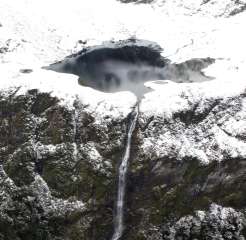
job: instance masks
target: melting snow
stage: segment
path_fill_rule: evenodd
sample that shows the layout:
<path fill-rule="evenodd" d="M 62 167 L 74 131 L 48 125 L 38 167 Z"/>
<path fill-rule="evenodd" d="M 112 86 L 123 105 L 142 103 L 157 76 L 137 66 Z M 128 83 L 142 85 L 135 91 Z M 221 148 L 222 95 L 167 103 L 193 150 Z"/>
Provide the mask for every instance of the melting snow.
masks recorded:
<path fill-rule="evenodd" d="M 127 91 L 113 94 L 102 93 L 92 89 L 78 85 L 76 76 L 43 70 L 41 67 L 59 60 L 70 54 L 82 49 L 81 39 L 88 45 L 100 44 L 106 40 L 117 40 L 132 37 L 154 41 L 161 45 L 164 49 L 162 54 L 175 62 L 182 62 L 194 58 L 215 58 L 216 62 L 203 71 L 208 75 L 212 76 L 216 79 L 209 82 L 185 84 L 178 84 L 167 81 L 165 85 L 150 82 L 146 85 L 154 90 L 145 95 L 140 107 L 140 112 L 144 112 L 145 116 L 160 115 L 170 119 L 174 112 L 186 110 L 196 103 L 211 99 L 226 98 L 238 95 L 244 92 L 246 88 L 246 71 L 245 67 L 246 35 L 241 33 L 245 29 L 246 15 L 242 13 L 229 18 L 225 18 L 233 9 L 228 0 L 220 2 L 211 1 L 205 5 L 203 1 L 156 1 L 151 5 L 122 4 L 114 0 L 103 1 L 99 0 L 82 1 L 78 0 L 63 1 L 55 0 L 51 1 L 45 0 L 39 1 L 25 0 L 21 1 L 9 0 L 1 0 L 0 5 L 1 26 L 0 31 L 0 72 L 1 76 L 0 89 L 12 89 L 21 87 L 17 94 L 25 93 L 29 89 L 35 88 L 52 94 L 60 98 L 62 104 L 72 107 L 75 100 L 80 99 L 85 105 L 89 105 L 89 111 L 97 116 L 98 125 L 105 116 L 113 118 L 128 115 L 136 101 L 136 97 Z M 244 143 L 239 143 L 215 129 L 218 143 L 226 150 L 229 141 L 234 147 L 230 154 L 234 156 L 234 152 L 246 156 Z M 238 134 L 240 130 L 245 132 L 245 120 L 238 115 L 239 121 L 230 120 L 223 128 L 233 136 Z M 176 142 L 170 137 L 168 142 L 164 135 L 159 140 L 158 146 L 169 145 L 179 146 L 186 142 L 185 136 L 181 142 Z M 180 149 L 180 155 L 187 154 L 191 151 L 200 156 L 203 162 L 207 161 L 205 153 L 195 149 Z M 21 73 L 19 69 L 33 69 L 31 73 L 27 74 Z M 145 144 L 146 148 L 154 145 L 146 140 Z"/>

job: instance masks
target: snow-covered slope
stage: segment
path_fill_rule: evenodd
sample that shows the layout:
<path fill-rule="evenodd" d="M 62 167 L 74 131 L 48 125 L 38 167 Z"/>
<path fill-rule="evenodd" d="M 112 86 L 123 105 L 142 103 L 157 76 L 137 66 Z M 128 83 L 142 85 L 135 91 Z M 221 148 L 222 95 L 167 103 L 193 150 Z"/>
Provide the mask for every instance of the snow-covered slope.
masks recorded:
<path fill-rule="evenodd" d="M 0 191 L 0 239 L 33 239 L 109 239 L 112 234 L 112 219 L 117 168 L 124 148 L 124 140 L 127 129 L 128 115 L 137 100 L 131 92 L 105 93 L 78 85 L 77 76 L 49 71 L 41 67 L 62 60 L 67 56 L 78 52 L 84 47 L 100 44 L 104 41 L 134 38 L 154 41 L 163 48 L 162 56 L 170 59 L 172 63 L 180 63 L 196 58 L 209 58 L 216 60 L 203 71 L 214 80 L 200 83 L 177 83 L 170 81 L 145 83 L 152 91 L 144 95 L 139 107 L 140 113 L 133 140 L 127 192 L 129 201 L 125 239 L 198 239 L 205 236 L 211 239 L 245 239 L 245 215 L 246 103 L 246 37 L 244 33 L 246 18 L 245 8 L 246 2 L 242 0 L 202 1 L 190 0 L 174 1 L 156 0 L 152 1 L 80 0 L 63 1 L 59 0 L 0 0 Z"/>
<path fill-rule="evenodd" d="M 163 55 L 169 57 L 172 61 L 179 62 L 194 58 L 211 57 L 217 59 L 217 63 L 208 70 L 210 74 L 217 77 L 230 79 L 236 73 L 236 79 L 242 78 L 245 71 L 243 67 L 245 63 L 244 54 L 246 37 L 243 31 L 246 18 L 243 13 L 230 18 L 216 17 L 203 11 L 204 6 L 208 6 L 209 10 L 218 11 L 226 10 L 229 6 L 238 7 L 234 1 L 223 1 L 219 3 L 212 1 L 201 2 L 197 1 L 168 1 L 158 1 L 151 4 L 125 4 L 112 0 L 104 2 L 95 0 L 82 2 L 77 0 L 65 1 L 32 1 L 26 0 L 22 2 L 1 0 L 0 4 L 1 18 L 0 36 L 2 69 L 8 69 L 15 77 L 21 68 L 36 69 L 48 64 L 62 59 L 66 56 L 79 50 L 83 47 L 80 40 L 87 41 L 87 46 L 107 40 L 115 40 L 133 37 L 155 41 L 161 45 L 164 49 Z M 185 11 L 200 8 L 195 15 Z"/>
<path fill-rule="evenodd" d="M 229 90 L 225 90 L 230 95 L 230 89 L 235 93 L 234 88 L 246 88 L 245 73 L 245 56 L 244 58 L 246 36 L 243 32 L 246 15 L 242 13 L 230 18 L 225 18 L 226 14 L 217 15 L 222 11 L 226 12 L 230 8 L 236 8 L 241 6 L 244 2 L 236 3 L 232 1 L 223 1 L 219 3 L 212 1 L 201 2 L 197 1 L 155 1 L 150 4 L 125 4 L 112 0 L 103 1 L 94 0 L 81 2 L 77 0 L 65 1 L 30 1 L 0 0 L 0 7 L 1 25 L 0 30 L 1 64 L 0 68 L 1 78 L 0 87 L 4 88 L 11 86 L 20 86 L 28 88 L 37 88 L 43 91 L 52 91 L 56 95 L 67 98 L 77 95 L 92 104 L 105 100 L 108 104 L 124 108 L 134 105 L 134 97 L 126 93 L 107 95 L 77 85 L 76 77 L 48 72 L 39 68 L 48 64 L 62 59 L 71 53 L 75 53 L 84 46 L 82 42 L 91 45 L 107 40 L 115 40 L 133 37 L 155 41 L 161 45 L 164 50 L 162 54 L 176 63 L 194 58 L 211 57 L 216 59 L 216 63 L 210 66 L 206 72 L 211 76 L 215 77 L 215 81 L 198 86 L 201 92 L 217 96 L 216 90 L 220 85 Z M 157 103 L 163 101 L 154 99 L 154 93 L 147 96 L 147 103 L 158 111 L 161 109 Z M 170 88 L 175 96 L 183 86 L 172 85 Z M 21 68 L 34 70 L 29 76 L 20 72 Z M 196 92 L 197 85 L 191 84 L 184 88 Z M 213 9 L 217 14 L 208 14 L 203 8 Z M 164 91 L 170 86 L 164 85 L 160 91 Z M 93 100 L 88 98 L 93 95 Z"/>

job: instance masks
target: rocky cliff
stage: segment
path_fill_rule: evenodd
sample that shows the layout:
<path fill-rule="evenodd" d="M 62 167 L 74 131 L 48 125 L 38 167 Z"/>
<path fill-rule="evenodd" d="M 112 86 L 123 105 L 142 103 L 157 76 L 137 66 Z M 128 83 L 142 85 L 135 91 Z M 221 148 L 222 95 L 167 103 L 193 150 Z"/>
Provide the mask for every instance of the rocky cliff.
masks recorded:
<path fill-rule="evenodd" d="M 123 154 L 128 123 L 127 115 L 113 119 L 106 117 L 100 119 L 79 100 L 75 100 L 72 109 L 59 104 L 59 99 L 35 90 L 30 90 L 25 94 L 18 95 L 18 89 L 7 92 L 1 92 L 1 126 L 0 130 L 1 148 L 1 195 L 0 230 L 2 239 L 109 239 L 112 233 L 114 201 L 117 189 L 117 170 Z M 245 178 L 246 174 L 245 165 L 246 146 L 245 139 L 245 91 L 236 96 L 222 99 L 204 99 L 196 104 L 191 102 L 185 110 L 176 110 L 169 116 L 164 114 L 148 115 L 141 111 L 137 127 L 134 134 L 128 177 L 127 192 L 126 228 L 124 239 L 245 239 Z M 182 100 L 189 102 L 190 96 L 181 95 Z M 143 100 L 142 107 L 147 104 Z"/>
<path fill-rule="evenodd" d="M 67 56 L 77 56 L 82 60 L 84 52 L 100 45 L 101 49 L 122 39 L 144 39 L 158 43 L 162 49 L 158 49 L 157 58 L 167 59 L 169 73 L 164 81 L 145 82 L 145 87 L 151 90 L 141 99 L 136 127 L 133 133 L 127 177 L 124 211 L 125 229 L 121 239 L 130 240 L 213 240 L 246 239 L 246 124 L 245 37 L 242 33 L 246 20 L 245 1 L 123 1 L 109 0 L 105 2 L 98 0 L 82 1 L 29 1 L 1 0 L 0 5 L 0 207 L 0 240 L 107 240 L 112 237 L 117 191 L 118 171 L 125 149 L 130 120 L 130 114 L 138 99 L 130 92 L 103 93 L 78 84 L 78 76 L 50 71 L 41 68 L 62 60 Z M 150 62 L 152 57 L 135 47 L 134 57 L 144 55 Z M 113 55 L 121 58 L 125 53 L 121 45 Z M 202 82 L 197 80 L 201 75 L 210 77 Z M 192 75 L 193 83 L 186 79 Z M 127 51 L 131 50 L 127 44 Z"/>
<path fill-rule="evenodd" d="M 80 102 L 75 101 L 73 110 L 59 105 L 59 100 L 46 93 L 41 93 L 36 90 L 31 90 L 25 95 L 15 96 L 14 92 L 2 93 L 1 98 L 1 220 L 0 230 L 2 239 L 103 239 L 111 231 L 114 194 L 115 171 L 122 152 L 127 119 L 119 118 L 113 120 L 106 118 L 97 125 L 94 115 L 87 112 L 87 107 Z"/>

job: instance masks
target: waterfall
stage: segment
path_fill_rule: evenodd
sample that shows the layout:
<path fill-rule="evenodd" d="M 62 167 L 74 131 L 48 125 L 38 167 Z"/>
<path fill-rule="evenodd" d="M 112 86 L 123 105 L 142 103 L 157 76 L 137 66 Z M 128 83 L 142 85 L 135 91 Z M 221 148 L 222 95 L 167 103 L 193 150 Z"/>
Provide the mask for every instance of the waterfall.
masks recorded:
<path fill-rule="evenodd" d="M 120 166 L 119 168 L 118 189 L 117 199 L 116 212 L 114 222 L 114 232 L 113 236 L 111 240 L 119 240 L 122 235 L 124 228 L 124 200 L 126 184 L 126 178 L 128 166 L 128 162 L 130 155 L 130 154 L 132 135 L 135 128 L 138 116 L 138 103 L 131 114 L 131 120 L 129 130 L 127 136 L 127 140 L 125 152 Z"/>

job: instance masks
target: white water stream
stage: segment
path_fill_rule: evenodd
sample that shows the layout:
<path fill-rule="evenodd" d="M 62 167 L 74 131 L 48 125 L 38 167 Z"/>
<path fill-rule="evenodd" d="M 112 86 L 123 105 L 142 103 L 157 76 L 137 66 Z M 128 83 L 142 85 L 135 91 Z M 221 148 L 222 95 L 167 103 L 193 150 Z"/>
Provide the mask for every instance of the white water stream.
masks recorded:
<path fill-rule="evenodd" d="M 132 135 L 135 128 L 138 116 L 138 105 L 137 105 L 132 113 L 132 118 L 130 124 L 130 126 L 127 137 L 127 141 L 125 153 L 119 169 L 118 189 L 117 200 L 116 213 L 114 221 L 114 232 L 113 236 L 111 240 L 119 240 L 122 235 L 124 228 L 124 201 L 126 185 L 126 178 L 128 166 L 128 162 L 130 155 L 130 154 Z"/>

